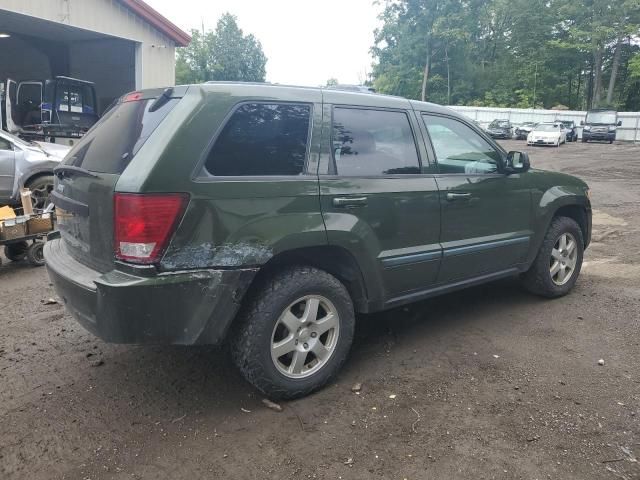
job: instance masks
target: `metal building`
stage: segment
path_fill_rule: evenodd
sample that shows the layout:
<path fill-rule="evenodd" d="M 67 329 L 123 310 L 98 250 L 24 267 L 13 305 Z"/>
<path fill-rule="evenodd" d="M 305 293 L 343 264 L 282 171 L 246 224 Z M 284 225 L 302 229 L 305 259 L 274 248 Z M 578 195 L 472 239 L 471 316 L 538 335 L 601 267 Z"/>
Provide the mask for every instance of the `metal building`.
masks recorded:
<path fill-rule="evenodd" d="M 175 78 L 175 48 L 188 45 L 189 36 L 141 0 L 0 0 L 0 81 L 10 78 L 18 81 L 50 78 L 61 75 L 95 82 L 99 110 L 103 111 L 114 99 L 127 92 L 142 88 L 174 85 Z"/>

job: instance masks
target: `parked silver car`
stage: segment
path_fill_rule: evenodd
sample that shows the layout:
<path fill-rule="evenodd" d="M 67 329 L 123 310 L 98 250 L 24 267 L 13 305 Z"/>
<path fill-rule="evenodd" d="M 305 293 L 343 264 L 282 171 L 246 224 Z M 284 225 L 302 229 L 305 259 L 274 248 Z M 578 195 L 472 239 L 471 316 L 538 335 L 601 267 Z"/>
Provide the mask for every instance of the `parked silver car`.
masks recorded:
<path fill-rule="evenodd" d="M 27 142 L 9 133 L 0 131 L 0 205 L 10 205 L 18 203 L 20 188 L 27 187 L 32 191 L 32 202 L 35 208 L 44 208 L 48 202 L 49 195 L 53 188 L 53 168 L 56 167 L 70 149 L 66 146 L 42 142 Z"/>

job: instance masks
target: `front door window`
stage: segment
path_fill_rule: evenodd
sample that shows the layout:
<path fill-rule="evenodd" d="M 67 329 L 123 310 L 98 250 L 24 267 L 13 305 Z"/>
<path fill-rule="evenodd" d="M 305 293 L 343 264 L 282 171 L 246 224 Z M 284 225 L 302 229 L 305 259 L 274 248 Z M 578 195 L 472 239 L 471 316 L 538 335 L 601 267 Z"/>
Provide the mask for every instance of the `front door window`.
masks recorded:
<path fill-rule="evenodd" d="M 449 118 L 432 115 L 422 115 L 434 149 L 440 173 L 481 174 L 488 174 L 497 173 L 499 168 L 500 156 L 499 152 L 471 128 L 460 121 Z"/>

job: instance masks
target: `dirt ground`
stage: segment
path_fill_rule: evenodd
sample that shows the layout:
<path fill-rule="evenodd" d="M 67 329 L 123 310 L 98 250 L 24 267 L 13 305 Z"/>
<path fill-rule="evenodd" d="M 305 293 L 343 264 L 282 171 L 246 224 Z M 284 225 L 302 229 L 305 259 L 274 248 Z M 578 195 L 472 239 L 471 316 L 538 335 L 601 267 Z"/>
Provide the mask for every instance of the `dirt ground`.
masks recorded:
<path fill-rule="evenodd" d="M 262 397 L 241 380 L 222 351 L 212 348 L 109 346 L 86 332 L 57 304 L 42 303 L 55 295 L 44 270 L 4 261 L 0 275 L 0 479 L 176 479 L 180 478 L 241 479 L 292 478 L 347 479 L 640 479 L 640 297 L 640 146 L 572 143 L 558 148 L 527 148 L 523 142 L 507 141 L 506 149 L 529 150 L 534 167 L 570 172 L 586 180 L 593 187 L 594 242 L 587 252 L 585 267 L 574 293 L 555 301 L 543 300 L 521 292 L 514 281 L 503 281 L 383 313 L 359 318 L 356 342 L 349 361 L 335 383 L 308 398 L 283 404 L 283 412 L 271 411 L 261 403 Z M 363 384 L 359 396 L 351 391 L 357 381 Z"/>

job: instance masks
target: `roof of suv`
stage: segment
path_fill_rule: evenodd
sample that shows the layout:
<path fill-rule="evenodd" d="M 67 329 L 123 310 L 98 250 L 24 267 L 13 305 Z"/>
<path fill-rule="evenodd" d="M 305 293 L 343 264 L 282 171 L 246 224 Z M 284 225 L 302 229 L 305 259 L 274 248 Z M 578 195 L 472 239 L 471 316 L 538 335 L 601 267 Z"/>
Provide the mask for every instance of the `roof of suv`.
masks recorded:
<path fill-rule="evenodd" d="M 387 108 L 397 108 L 406 109 L 410 104 L 414 109 L 427 111 L 445 113 L 468 120 L 453 110 L 433 103 L 407 99 L 403 97 L 367 92 L 367 93 L 318 87 L 286 85 L 256 82 L 243 82 L 211 81 L 201 84 L 193 85 L 201 88 L 206 91 L 224 91 L 238 97 L 280 97 L 285 100 L 287 96 L 298 96 L 301 91 L 309 91 L 322 92 L 325 99 L 335 104 L 346 104 L 368 106 L 377 106 Z"/>

